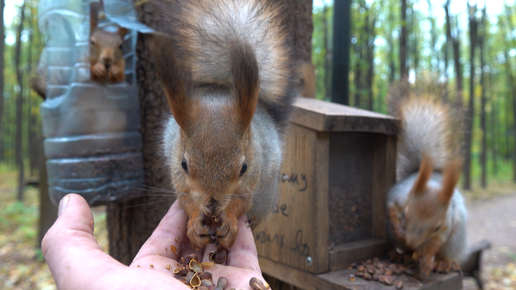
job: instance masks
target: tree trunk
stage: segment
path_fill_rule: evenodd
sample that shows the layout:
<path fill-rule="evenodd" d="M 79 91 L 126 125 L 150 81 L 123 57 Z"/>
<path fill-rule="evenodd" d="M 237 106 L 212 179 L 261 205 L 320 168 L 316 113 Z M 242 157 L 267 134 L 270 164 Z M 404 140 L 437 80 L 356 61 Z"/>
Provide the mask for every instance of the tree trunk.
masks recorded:
<path fill-rule="evenodd" d="M 168 116 L 168 103 L 154 73 L 151 57 L 147 48 L 145 35 L 139 34 L 137 48 L 138 61 L 137 66 L 137 75 L 139 91 L 140 109 L 140 120 L 142 139 L 142 151 L 145 176 L 145 188 L 161 189 L 170 188 L 164 167 L 163 159 L 157 149 L 158 143 L 161 138 L 163 120 Z M 155 196 L 150 189 L 149 195 L 131 200 L 107 204 L 107 223 L 109 242 L 109 252 L 114 258 L 127 265 L 129 264 L 160 221 L 175 198 L 172 194 L 171 197 Z M 152 20 L 149 13 L 145 10 L 146 4 L 139 6 L 140 19 L 144 23 L 148 23 Z"/>
<path fill-rule="evenodd" d="M 512 152 L 513 162 L 513 181 L 516 182 L 516 127 L 514 121 L 516 118 L 516 85 L 513 74 L 508 51 L 512 48 L 508 42 L 505 42 L 506 46 L 504 50 L 505 66 L 507 77 L 511 87 L 512 98 L 513 116 L 513 121 L 512 126 L 514 137 L 513 148 Z M 508 28 L 510 32 L 514 31 L 514 24 L 512 23 L 510 10 L 507 6 L 505 7 L 507 27 L 504 27 L 505 23 L 504 21 L 498 21 L 502 24 L 501 26 L 505 36 Z M 512 32 L 511 37 L 512 39 Z"/>
<path fill-rule="evenodd" d="M 499 143 L 498 145 L 499 140 L 497 140 L 497 136 L 499 136 L 498 129 L 498 113 L 497 102 L 495 94 L 490 94 L 491 104 L 491 129 L 492 127 L 491 134 L 491 144 L 493 168 L 493 175 L 496 176 L 498 175 L 498 157 Z M 490 74 L 488 78 L 489 80 L 489 85 L 491 85 L 491 80 Z"/>
<path fill-rule="evenodd" d="M 454 37 L 452 36 L 451 31 L 451 17 L 449 13 L 450 1 L 451 0 L 447 0 L 447 1 L 444 7 L 446 19 L 447 39 L 451 40 L 453 51 L 454 64 L 456 76 L 456 87 L 455 98 L 456 110 L 460 113 L 462 112 L 463 104 L 462 96 L 463 84 L 463 80 L 462 69 L 460 63 L 460 37 L 459 39 L 460 33 L 458 23 L 455 24 L 456 36 Z"/>
<path fill-rule="evenodd" d="M 23 26 L 25 15 L 25 9 L 26 3 L 24 1 L 20 9 L 20 22 L 17 28 L 16 40 L 15 53 L 15 62 L 16 76 L 17 82 L 20 88 L 18 96 L 16 102 L 16 162 L 18 170 L 18 182 L 17 199 L 21 202 L 23 199 L 24 171 L 22 137 L 23 128 L 22 127 L 23 112 L 22 108 L 23 102 L 23 74 L 22 69 L 20 65 L 21 55 L 21 35 L 23 30 Z"/>
<path fill-rule="evenodd" d="M 48 230 L 53 224 L 57 218 L 58 208 L 51 203 L 48 191 L 46 160 L 44 153 L 43 144 L 43 138 L 41 135 L 37 143 L 37 147 L 33 149 L 38 151 L 37 157 L 39 157 L 38 164 L 39 177 L 40 203 L 39 223 L 38 236 L 38 246 L 41 247 L 41 242 L 45 234 Z"/>
<path fill-rule="evenodd" d="M 485 188 L 487 184 L 487 145 L 486 117 L 486 88 L 484 68 L 485 64 L 484 55 L 485 51 L 484 47 L 486 42 L 486 25 L 485 21 L 486 15 L 486 9 L 484 8 L 481 22 L 482 28 L 482 35 L 479 39 L 480 57 L 480 63 L 481 73 L 480 84 L 482 88 L 481 95 L 481 124 L 480 124 L 482 132 L 481 148 L 481 152 L 480 161 L 482 170 L 481 179 L 481 184 L 482 188 Z"/>
<path fill-rule="evenodd" d="M 464 176 L 464 184 L 463 186 L 465 190 L 471 190 L 471 155 L 472 135 L 474 112 L 474 102 L 475 96 L 474 92 L 475 76 L 475 49 L 477 45 L 477 22 L 475 14 L 476 12 L 476 6 L 471 7 L 468 2 L 469 20 L 470 50 L 470 78 L 469 89 L 470 93 L 464 137 L 464 143 L 465 147 L 463 172 Z"/>
<path fill-rule="evenodd" d="M 401 0 L 401 28 L 399 44 L 400 45 L 399 50 L 400 73 L 400 79 L 402 80 L 408 77 L 408 71 L 406 66 L 407 58 L 407 19 L 406 15 L 407 5 L 407 0 Z"/>
<path fill-rule="evenodd" d="M 388 10 L 389 28 L 387 40 L 389 48 L 389 84 L 393 83 L 395 79 L 395 52 L 393 34 L 394 29 L 393 29 L 395 21 L 394 17 L 394 13 L 392 11 Z"/>
<path fill-rule="evenodd" d="M 4 21 L 4 7 L 5 5 L 4 0 L 0 0 L 0 137 L 3 137 L 4 135 L 3 129 L 4 123 L 2 122 L 4 109 L 4 99 L 3 95 L 4 89 L 4 65 L 5 44 Z M 0 140 L 0 160 L 4 160 L 4 140 Z"/>
<path fill-rule="evenodd" d="M 367 109 L 373 112 L 373 91 L 374 69 L 374 56 L 375 42 L 374 44 L 375 37 L 375 33 L 376 15 L 372 15 L 372 19 L 370 23 L 371 14 L 375 11 L 369 8 L 368 10 L 369 12 L 367 16 L 367 24 L 368 22 L 366 34 L 368 38 L 367 47 L 367 60 L 368 68 L 366 78 L 366 85 L 368 93 L 368 102 Z"/>
<path fill-rule="evenodd" d="M 324 49 L 325 53 L 324 64 L 324 97 L 327 98 L 331 97 L 331 80 L 330 76 L 331 72 L 330 67 L 331 52 L 329 48 L 329 42 L 328 23 L 327 19 L 328 9 L 328 5 L 324 3 L 322 21 L 324 37 Z"/>

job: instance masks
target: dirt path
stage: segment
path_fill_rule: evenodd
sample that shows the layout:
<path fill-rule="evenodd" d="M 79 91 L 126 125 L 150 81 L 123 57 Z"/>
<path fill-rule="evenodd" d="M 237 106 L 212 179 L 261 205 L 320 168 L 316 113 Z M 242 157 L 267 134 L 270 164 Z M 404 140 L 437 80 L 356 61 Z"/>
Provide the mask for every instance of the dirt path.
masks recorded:
<path fill-rule="evenodd" d="M 486 281 L 484 282 L 489 282 L 489 272 L 496 267 L 504 267 L 509 263 L 516 263 L 516 193 L 508 196 L 501 196 L 486 200 L 475 200 L 467 203 L 468 211 L 468 240 L 470 245 L 487 238 L 491 243 L 493 248 L 484 252 L 482 264 L 483 268 L 482 271 Z M 464 285 L 466 289 L 477 289 L 471 281 L 465 281 Z"/>

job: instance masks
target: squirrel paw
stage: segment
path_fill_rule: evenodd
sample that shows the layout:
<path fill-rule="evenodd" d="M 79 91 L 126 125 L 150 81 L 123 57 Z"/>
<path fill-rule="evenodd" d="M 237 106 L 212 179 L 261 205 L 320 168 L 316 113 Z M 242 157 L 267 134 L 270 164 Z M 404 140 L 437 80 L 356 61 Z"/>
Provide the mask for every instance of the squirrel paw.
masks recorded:
<path fill-rule="evenodd" d="M 419 272 L 416 277 L 421 280 L 423 280 L 427 278 L 434 267 L 434 264 L 432 260 L 427 258 L 421 258 L 419 264 Z"/>
<path fill-rule="evenodd" d="M 98 62 L 91 68 L 92 74 L 92 75 L 98 79 L 101 79 L 105 77 L 106 75 L 106 69 L 103 63 Z"/>
<path fill-rule="evenodd" d="M 434 267 L 434 271 L 438 273 L 443 273 L 447 274 L 451 272 L 452 271 L 461 271 L 461 269 L 457 262 L 454 261 L 452 262 L 441 260 L 440 261 L 436 261 Z"/>
<path fill-rule="evenodd" d="M 229 217 L 223 212 L 220 216 L 221 224 L 218 228 L 216 232 L 217 240 L 217 245 L 222 248 L 227 249 L 231 248 L 235 241 L 238 231 L 238 219 Z"/>
<path fill-rule="evenodd" d="M 191 244 L 195 249 L 199 249 L 203 247 L 210 242 L 210 226 L 206 225 L 204 215 L 200 214 L 196 216 L 191 216 L 188 222 L 187 227 L 187 235 L 189 239 Z"/>
<path fill-rule="evenodd" d="M 123 81 L 124 77 L 124 75 L 120 67 L 116 65 L 113 65 L 109 67 L 108 76 L 108 80 L 112 82 L 119 82 Z"/>

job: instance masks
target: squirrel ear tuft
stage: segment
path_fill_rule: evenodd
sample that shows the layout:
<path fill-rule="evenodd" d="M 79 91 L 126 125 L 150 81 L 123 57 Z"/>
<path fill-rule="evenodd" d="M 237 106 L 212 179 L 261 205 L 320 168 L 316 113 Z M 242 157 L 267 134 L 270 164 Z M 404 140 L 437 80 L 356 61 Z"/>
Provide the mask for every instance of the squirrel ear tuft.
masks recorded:
<path fill-rule="evenodd" d="M 251 46 L 247 43 L 233 42 L 230 46 L 231 51 L 230 55 L 231 69 L 234 81 L 235 90 L 238 106 L 237 108 L 240 119 L 241 126 L 244 131 L 248 128 L 254 115 L 258 100 L 259 90 L 260 84 L 258 64 L 255 53 Z"/>
<path fill-rule="evenodd" d="M 98 24 L 98 16 L 100 9 L 100 2 L 91 2 L 90 5 L 90 37 L 97 28 Z"/>
<path fill-rule="evenodd" d="M 150 38 L 149 43 L 150 54 L 153 60 L 154 68 L 157 77 L 166 95 L 172 113 L 176 121 L 181 128 L 185 131 L 189 121 L 189 117 L 192 106 L 192 101 L 189 95 L 192 87 L 191 76 L 191 69 L 185 66 L 174 53 L 174 46 L 165 38 L 160 35 L 156 35 Z"/>
<path fill-rule="evenodd" d="M 421 163 L 419 170 L 419 173 L 413 187 L 413 193 L 416 195 L 424 193 L 426 191 L 427 187 L 428 180 L 430 179 L 433 169 L 432 161 L 428 155 L 424 154 Z"/>
<path fill-rule="evenodd" d="M 128 31 L 128 29 L 124 27 L 119 26 L 118 31 L 117 29 L 117 33 L 122 39 L 123 41 L 124 37 Z"/>
<path fill-rule="evenodd" d="M 460 176 L 462 162 L 459 160 L 454 160 L 447 165 L 443 172 L 442 187 L 439 193 L 439 199 L 442 204 L 448 204 L 452 197 L 455 190 L 455 188 Z"/>

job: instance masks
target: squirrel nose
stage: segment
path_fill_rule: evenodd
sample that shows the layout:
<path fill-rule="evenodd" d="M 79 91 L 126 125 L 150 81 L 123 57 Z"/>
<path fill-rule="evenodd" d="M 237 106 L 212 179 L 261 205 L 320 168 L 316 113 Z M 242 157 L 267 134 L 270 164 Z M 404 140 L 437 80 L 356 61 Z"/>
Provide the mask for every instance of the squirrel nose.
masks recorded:
<path fill-rule="evenodd" d="M 103 56 L 101 59 L 104 64 L 109 65 L 111 64 L 111 60 L 113 60 L 109 57 Z"/>
<path fill-rule="evenodd" d="M 218 201 L 212 197 L 209 202 L 207 206 L 207 208 L 211 214 L 212 217 L 214 217 L 219 213 L 217 212 L 220 205 Z"/>

